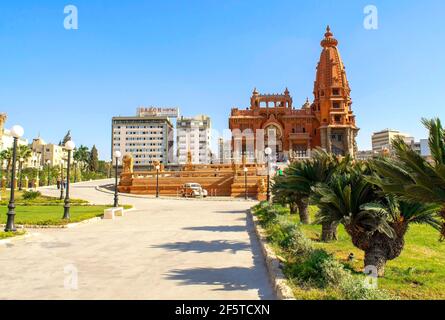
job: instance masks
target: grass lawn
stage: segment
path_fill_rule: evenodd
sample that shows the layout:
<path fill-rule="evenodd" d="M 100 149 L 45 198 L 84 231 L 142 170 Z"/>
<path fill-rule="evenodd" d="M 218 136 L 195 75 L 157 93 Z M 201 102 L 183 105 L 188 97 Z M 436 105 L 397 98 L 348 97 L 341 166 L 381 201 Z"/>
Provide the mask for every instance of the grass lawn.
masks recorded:
<path fill-rule="evenodd" d="M 60 200 L 57 198 L 40 195 L 34 199 L 23 199 L 23 191 L 15 190 L 15 201 L 16 205 L 57 205 L 63 205 L 64 199 Z M 10 194 L 8 189 L 6 193 L 2 191 L 1 196 L 0 205 L 8 206 Z M 70 199 L 71 204 L 75 205 L 82 204 L 88 204 L 88 202 L 84 200 L 76 199 Z"/>
<path fill-rule="evenodd" d="M 0 240 L 13 237 L 16 236 L 23 235 L 27 232 L 23 231 L 11 232 L 6 232 L 0 231 Z"/>
<path fill-rule="evenodd" d="M 405 238 L 406 242 L 405 247 L 401 255 L 392 261 L 388 261 L 384 278 L 379 279 L 379 288 L 384 289 L 403 299 L 445 299 L 445 243 L 438 242 L 439 236 L 438 232 L 428 226 L 420 225 L 411 225 L 409 230 Z M 331 253 L 339 260 L 350 266 L 356 272 L 362 272 L 364 255 L 362 251 L 354 247 L 349 236 L 345 231 L 343 226 L 339 226 L 338 241 L 327 243 L 322 243 L 318 241 L 321 233 L 321 226 L 317 225 L 310 225 L 308 226 L 301 226 L 305 233 L 314 243 L 317 248 L 322 248 Z M 319 297 L 326 294 L 315 289 L 307 291 L 308 297 Z M 348 263 L 347 259 L 350 253 L 354 253 L 355 259 L 352 263 Z M 298 297 L 305 293 L 299 288 L 295 288 Z M 311 215 L 314 215 L 316 208 L 311 207 Z"/>
<path fill-rule="evenodd" d="M 63 225 L 70 223 L 78 222 L 103 215 L 104 210 L 110 206 L 71 206 L 70 213 L 71 219 L 68 221 L 63 220 L 63 206 L 16 206 L 16 212 L 15 223 L 18 225 Z M 0 207 L 0 224 L 5 224 L 7 217 L 7 207 Z"/>

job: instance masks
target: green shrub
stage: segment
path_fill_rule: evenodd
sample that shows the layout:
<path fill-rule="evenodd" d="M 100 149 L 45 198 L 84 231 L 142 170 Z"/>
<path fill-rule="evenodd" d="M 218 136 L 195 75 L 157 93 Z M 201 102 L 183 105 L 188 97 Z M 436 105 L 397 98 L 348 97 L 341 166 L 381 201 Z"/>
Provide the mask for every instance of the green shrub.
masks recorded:
<path fill-rule="evenodd" d="M 306 256 L 312 253 L 314 249 L 313 246 L 312 241 L 305 236 L 302 230 L 298 227 L 291 230 L 291 237 L 289 247 L 290 252 L 294 255 L 301 256 Z"/>
<path fill-rule="evenodd" d="M 262 226 L 266 227 L 273 223 L 274 223 L 278 216 L 284 215 L 288 215 L 289 213 L 289 209 L 277 204 L 270 204 L 267 202 L 263 202 L 253 208 L 252 209 L 253 214 L 255 214 L 258 218 Z"/>
<path fill-rule="evenodd" d="M 29 191 L 24 191 L 22 197 L 25 200 L 33 200 L 41 196 L 41 193 L 39 191 L 27 190 Z"/>
<path fill-rule="evenodd" d="M 290 266 L 288 270 L 291 276 L 301 281 L 312 283 L 318 287 L 326 287 L 328 284 L 325 279 L 323 275 L 323 266 L 326 260 L 333 260 L 332 256 L 325 251 L 326 250 L 316 249 L 309 254 L 305 259 Z"/>
<path fill-rule="evenodd" d="M 366 287 L 364 277 L 355 277 L 348 272 L 346 276 L 342 278 L 339 287 L 345 300 L 384 300 L 395 299 L 384 290 L 375 289 Z"/>

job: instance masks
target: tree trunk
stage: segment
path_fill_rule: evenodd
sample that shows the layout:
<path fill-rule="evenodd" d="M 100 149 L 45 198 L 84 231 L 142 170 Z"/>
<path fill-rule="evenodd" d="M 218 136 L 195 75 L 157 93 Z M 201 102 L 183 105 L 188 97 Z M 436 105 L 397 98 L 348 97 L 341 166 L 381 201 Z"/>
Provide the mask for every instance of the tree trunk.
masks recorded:
<path fill-rule="evenodd" d="M 323 223 L 322 224 L 322 230 L 321 241 L 326 242 L 328 242 L 333 241 L 338 239 L 337 236 L 337 232 L 338 222 L 325 222 Z"/>
<path fill-rule="evenodd" d="M 445 205 L 444 205 L 441 210 L 440 215 L 443 221 L 442 226 L 441 232 L 441 236 L 440 241 L 445 241 Z"/>
<path fill-rule="evenodd" d="M 298 208 L 297 204 L 292 202 L 292 204 L 291 202 L 289 206 L 290 208 L 290 214 L 296 214 L 298 212 Z"/>
<path fill-rule="evenodd" d="M 303 224 L 310 224 L 310 219 L 308 209 L 308 205 L 306 201 L 302 199 L 301 199 L 297 201 L 297 204 L 300 218 L 300 222 Z"/>
<path fill-rule="evenodd" d="M 379 277 L 383 277 L 385 272 L 385 266 L 387 261 L 386 252 L 384 249 L 376 245 L 376 246 L 371 247 L 369 250 L 365 251 L 365 258 L 364 262 L 365 268 L 369 270 L 371 273 L 371 277 L 373 274 L 371 267 L 375 267 L 376 268 L 376 272 Z"/>

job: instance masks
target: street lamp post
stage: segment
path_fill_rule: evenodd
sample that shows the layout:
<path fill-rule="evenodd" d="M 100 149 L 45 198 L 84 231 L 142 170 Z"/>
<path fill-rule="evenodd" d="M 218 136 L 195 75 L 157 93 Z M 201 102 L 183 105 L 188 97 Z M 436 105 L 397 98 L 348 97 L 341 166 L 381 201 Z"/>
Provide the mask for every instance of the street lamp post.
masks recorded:
<path fill-rule="evenodd" d="M 156 165 L 156 192 L 156 198 L 159 198 L 159 176 L 160 166 L 158 165 Z"/>
<path fill-rule="evenodd" d="M 23 170 L 22 169 L 24 160 L 25 159 L 21 158 L 19 160 L 19 191 L 22 191 L 22 172 Z"/>
<path fill-rule="evenodd" d="M 114 203 L 114 207 L 116 207 L 116 209 L 119 205 L 118 196 L 118 171 L 119 159 L 121 158 L 122 154 L 120 151 L 115 151 L 114 155 L 115 161 L 115 184 Z"/>
<path fill-rule="evenodd" d="M 68 152 L 67 168 L 66 185 L 65 199 L 64 208 L 64 212 L 63 219 L 67 220 L 70 219 L 70 200 L 69 196 L 70 178 L 70 166 L 72 150 L 74 150 L 76 144 L 72 141 L 70 140 L 65 143 L 65 148 Z"/>
<path fill-rule="evenodd" d="M 244 172 L 244 179 L 245 195 L 245 200 L 249 199 L 248 198 L 247 182 L 247 176 L 248 168 L 246 167 L 245 166 L 243 170 Z"/>
<path fill-rule="evenodd" d="M 15 232 L 16 230 L 14 222 L 15 214 L 15 207 L 14 198 L 15 194 L 14 185 L 16 164 L 18 139 L 24 134 L 24 129 L 20 126 L 16 125 L 12 127 L 11 132 L 14 140 L 13 144 L 12 167 L 12 171 L 11 176 L 12 186 L 10 192 L 10 199 L 8 207 L 7 220 L 6 226 L 5 228 L 5 232 Z"/>
<path fill-rule="evenodd" d="M 46 162 L 48 170 L 47 169 L 48 177 L 47 186 L 50 186 L 50 165 L 51 161 L 49 160 L 46 161 Z"/>
<path fill-rule="evenodd" d="M 64 194 L 64 174 L 64 164 L 63 166 L 64 161 L 62 160 L 61 159 L 60 170 L 61 174 L 60 177 L 60 195 L 59 199 L 62 200 L 63 200 Z"/>
<path fill-rule="evenodd" d="M 270 199 L 270 156 L 272 153 L 272 149 L 269 147 L 268 146 L 265 150 L 266 159 L 267 163 L 267 200 L 269 203 Z"/>

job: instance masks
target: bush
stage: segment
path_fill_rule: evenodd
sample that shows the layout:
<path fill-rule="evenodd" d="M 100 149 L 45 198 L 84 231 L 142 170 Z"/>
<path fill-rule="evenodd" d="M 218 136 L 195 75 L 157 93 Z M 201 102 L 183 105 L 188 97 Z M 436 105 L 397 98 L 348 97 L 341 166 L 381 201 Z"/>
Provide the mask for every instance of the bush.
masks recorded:
<path fill-rule="evenodd" d="M 288 271 L 289 271 L 292 277 L 297 278 L 298 280 L 315 284 L 318 287 L 326 287 L 328 284 L 325 279 L 323 275 L 323 266 L 326 260 L 333 260 L 332 256 L 325 251 L 320 249 L 316 249 L 309 254 L 306 258 L 290 266 Z"/>
<path fill-rule="evenodd" d="M 384 290 L 382 290 L 369 288 L 365 286 L 365 281 L 364 277 L 355 277 L 351 275 L 348 271 L 346 276 L 342 278 L 339 287 L 344 298 L 348 300 L 384 300 L 395 299 Z"/>
<path fill-rule="evenodd" d="M 25 200 L 33 200 L 41 196 L 41 193 L 38 191 L 28 190 L 30 191 L 24 191 L 22 197 Z"/>
<path fill-rule="evenodd" d="M 286 250 L 290 253 L 294 255 L 300 255 L 304 256 L 312 252 L 313 250 L 312 242 L 306 237 L 297 224 L 289 220 L 287 216 L 278 216 L 275 223 L 270 225 L 268 230 L 269 232 L 269 240 L 278 244 L 282 248 Z"/>
<path fill-rule="evenodd" d="M 282 215 L 288 215 L 289 213 L 289 209 L 277 204 L 270 204 L 267 202 L 263 202 L 258 205 L 252 208 L 252 212 L 257 216 L 261 224 L 262 225 L 266 227 L 270 225 L 272 223 L 274 223 L 277 218 Z"/>

